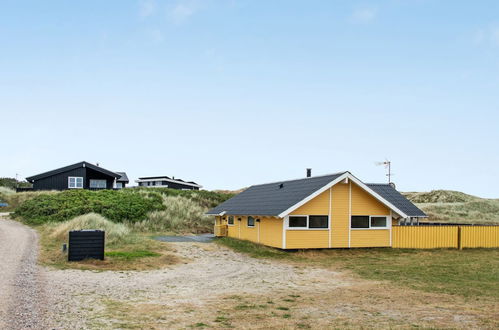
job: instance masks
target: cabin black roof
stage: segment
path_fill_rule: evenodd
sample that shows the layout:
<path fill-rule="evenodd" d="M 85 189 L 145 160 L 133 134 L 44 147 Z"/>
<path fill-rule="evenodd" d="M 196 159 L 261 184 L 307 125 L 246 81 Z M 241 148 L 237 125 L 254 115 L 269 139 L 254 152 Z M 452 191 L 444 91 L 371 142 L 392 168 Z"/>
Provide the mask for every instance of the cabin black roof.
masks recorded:
<path fill-rule="evenodd" d="M 110 171 L 101 167 L 94 165 L 85 161 L 83 161 L 74 164 L 49 171 L 26 178 L 27 181 L 30 182 L 44 178 L 62 173 L 70 170 L 82 167 L 86 167 L 99 172 L 118 179 L 122 177 L 124 173 L 125 178 L 127 176 L 123 171 L 121 175 L 115 172 Z"/>
<path fill-rule="evenodd" d="M 230 215 L 248 215 L 271 216 L 277 216 L 311 195 L 341 176 L 348 172 L 341 172 L 333 174 L 299 179 L 295 180 L 283 181 L 252 186 L 230 199 L 207 212 L 210 215 L 218 215 L 223 212 Z M 398 208 L 408 216 L 415 217 L 427 217 L 424 213 L 391 186 L 387 184 L 368 184 L 368 187 L 387 201 Z"/>

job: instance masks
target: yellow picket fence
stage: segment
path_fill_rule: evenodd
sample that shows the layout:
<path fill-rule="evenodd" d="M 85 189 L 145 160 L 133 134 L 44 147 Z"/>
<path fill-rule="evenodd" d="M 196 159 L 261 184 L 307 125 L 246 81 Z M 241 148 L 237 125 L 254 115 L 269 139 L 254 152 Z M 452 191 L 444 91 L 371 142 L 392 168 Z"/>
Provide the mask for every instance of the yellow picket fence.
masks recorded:
<path fill-rule="evenodd" d="M 430 249 L 435 248 L 479 248 L 477 247 L 492 248 L 499 247 L 499 226 L 393 226 L 392 231 L 392 248 L 399 248 Z"/>

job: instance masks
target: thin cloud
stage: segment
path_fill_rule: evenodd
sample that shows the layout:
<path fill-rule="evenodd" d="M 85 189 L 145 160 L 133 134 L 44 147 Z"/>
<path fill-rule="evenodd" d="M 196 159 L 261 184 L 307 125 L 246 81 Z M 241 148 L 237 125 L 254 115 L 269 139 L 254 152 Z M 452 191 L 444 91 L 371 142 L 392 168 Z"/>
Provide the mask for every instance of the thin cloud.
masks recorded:
<path fill-rule="evenodd" d="M 198 12 L 201 8 L 199 1 L 193 0 L 180 0 L 169 12 L 170 18 L 176 23 L 180 23 L 186 20 Z"/>
<path fill-rule="evenodd" d="M 377 16 L 377 9 L 373 8 L 358 8 L 353 12 L 349 19 L 350 22 L 358 24 L 364 24 L 372 22 Z"/>
<path fill-rule="evenodd" d="M 478 29 L 475 33 L 473 38 L 473 42 L 478 45 L 486 45 L 499 46 L 499 24 L 490 24 L 490 25 L 484 28 Z"/>
<path fill-rule="evenodd" d="M 140 0 L 139 3 L 139 17 L 144 18 L 152 15 L 156 12 L 156 8 L 157 8 L 155 0 Z"/>

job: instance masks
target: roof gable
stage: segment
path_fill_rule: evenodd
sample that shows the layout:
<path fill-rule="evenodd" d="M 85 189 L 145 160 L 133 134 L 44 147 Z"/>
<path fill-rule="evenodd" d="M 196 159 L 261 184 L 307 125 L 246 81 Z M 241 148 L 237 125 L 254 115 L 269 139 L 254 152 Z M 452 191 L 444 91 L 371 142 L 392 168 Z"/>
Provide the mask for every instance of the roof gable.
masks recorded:
<path fill-rule="evenodd" d="M 320 189 L 344 174 L 344 172 L 334 174 L 300 179 L 296 180 L 282 181 L 252 186 L 244 191 L 207 212 L 207 214 L 217 215 L 223 212 L 236 215 L 258 215 L 277 216 L 288 209 L 291 206 L 296 204 L 310 196 Z"/>
<path fill-rule="evenodd" d="M 26 178 L 27 181 L 30 182 L 37 180 L 55 175 L 69 171 L 78 168 L 83 167 L 87 167 L 97 171 L 115 178 L 120 178 L 121 175 L 92 164 L 85 161 L 82 161 L 74 164 L 49 171 Z"/>
<path fill-rule="evenodd" d="M 218 215 L 222 214 L 245 215 L 261 215 L 276 216 L 282 218 L 289 214 L 301 206 L 307 203 L 334 185 L 345 179 L 350 179 L 361 188 L 402 217 L 426 217 L 426 214 L 419 209 L 392 187 L 390 185 L 376 184 L 371 184 L 367 185 L 348 172 L 342 172 L 334 174 L 288 181 L 278 182 L 260 185 L 252 186 L 239 194 L 207 212 L 207 214 Z"/>

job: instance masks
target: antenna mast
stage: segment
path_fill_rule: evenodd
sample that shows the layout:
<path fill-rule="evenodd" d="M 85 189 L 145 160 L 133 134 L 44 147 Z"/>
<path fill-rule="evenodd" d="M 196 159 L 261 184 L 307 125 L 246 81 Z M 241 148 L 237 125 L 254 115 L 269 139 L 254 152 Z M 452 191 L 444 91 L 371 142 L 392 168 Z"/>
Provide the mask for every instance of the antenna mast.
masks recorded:
<path fill-rule="evenodd" d="M 392 177 L 391 168 L 391 161 L 390 161 L 386 159 L 384 162 L 376 162 L 376 165 L 382 165 L 387 169 L 387 173 L 386 175 L 388 179 L 388 183 L 391 184 L 391 175 Z"/>

